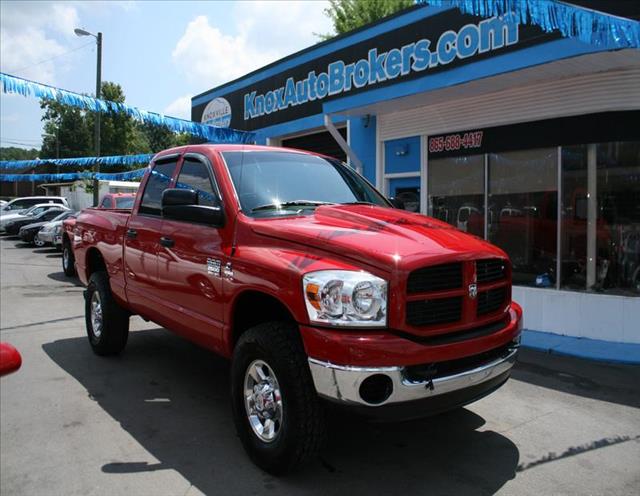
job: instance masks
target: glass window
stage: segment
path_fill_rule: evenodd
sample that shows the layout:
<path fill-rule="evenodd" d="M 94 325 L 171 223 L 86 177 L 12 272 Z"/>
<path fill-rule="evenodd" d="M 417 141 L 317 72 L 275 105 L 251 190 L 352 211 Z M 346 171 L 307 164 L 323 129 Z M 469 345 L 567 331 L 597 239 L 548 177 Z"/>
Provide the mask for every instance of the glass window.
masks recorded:
<path fill-rule="evenodd" d="M 437 159 L 428 162 L 428 187 L 429 195 L 428 202 L 430 215 L 454 226 L 461 230 L 484 238 L 484 155 L 476 155 Z"/>
<path fill-rule="evenodd" d="M 597 203 L 598 221 L 596 227 L 596 289 L 605 291 L 612 294 L 640 295 L 640 142 L 615 142 L 596 145 L 597 169 Z"/>
<path fill-rule="evenodd" d="M 133 206 L 135 200 L 135 196 L 131 196 L 127 197 L 117 197 L 115 200 L 116 204 L 116 208 L 121 209 L 131 209 Z"/>
<path fill-rule="evenodd" d="M 244 213 L 253 216 L 268 216 L 297 215 L 312 212 L 314 208 L 323 203 L 356 203 L 363 202 L 389 207 L 388 201 L 360 176 L 347 166 L 338 161 L 317 156 L 290 152 L 266 152 L 223 152 L 223 156 L 228 167 Z"/>
<path fill-rule="evenodd" d="M 390 197 L 395 198 L 403 202 L 404 206 L 404 209 L 410 212 L 420 212 L 420 177 L 410 177 L 408 178 L 392 178 L 388 179 L 389 183 L 389 191 Z"/>
<path fill-rule="evenodd" d="M 489 240 L 507 252 L 513 264 L 513 284 L 544 287 L 549 287 L 555 284 L 557 216 L 557 148 L 541 149 L 510 152 L 489 155 L 489 192 L 488 205 L 495 213 L 492 225 L 489 230 Z"/>
<path fill-rule="evenodd" d="M 147 183 L 139 210 L 139 213 L 143 214 L 161 216 L 161 199 L 163 191 L 168 188 L 176 166 L 176 161 L 162 163 L 157 164 L 152 171 Z"/>
<path fill-rule="evenodd" d="M 587 237 L 588 195 L 587 160 L 588 152 L 586 144 L 562 148 L 562 186 L 561 219 L 561 248 L 562 258 L 560 287 L 564 289 L 581 290 L 586 289 L 587 265 Z M 601 229 L 597 230 L 602 234 Z"/>
<path fill-rule="evenodd" d="M 103 200 L 102 204 L 102 208 L 107 209 L 111 209 L 112 207 L 112 201 L 110 197 L 104 197 Z"/>
<path fill-rule="evenodd" d="M 193 189 L 198 193 L 198 203 L 201 205 L 213 206 L 217 205 L 216 198 L 217 196 L 213 189 L 211 180 L 207 166 L 200 161 L 186 159 L 183 165 L 177 181 L 176 187 L 180 188 Z"/>

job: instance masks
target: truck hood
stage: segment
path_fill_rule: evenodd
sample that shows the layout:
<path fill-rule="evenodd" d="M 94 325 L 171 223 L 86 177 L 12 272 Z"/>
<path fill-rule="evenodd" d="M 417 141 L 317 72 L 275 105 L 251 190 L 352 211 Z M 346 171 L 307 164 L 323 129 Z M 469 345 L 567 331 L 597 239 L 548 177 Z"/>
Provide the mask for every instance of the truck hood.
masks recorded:
<path fill-rule="evenodd" d="M 411 269 L 422 264 L 432 264 L 450 260 L 460 260 L 497 257 L 507 258 L 503 251 L 475 236 L 466 234 L 439 220 L 402 210 L 365 205 L 328 205 L 318 207 L 312 215 L 252 220 L 251 227 L 255 233 L 274 238 L 306 245 L 316 250 L 321 250 L 379 267 L 387 271 L 400 267 Z"/>

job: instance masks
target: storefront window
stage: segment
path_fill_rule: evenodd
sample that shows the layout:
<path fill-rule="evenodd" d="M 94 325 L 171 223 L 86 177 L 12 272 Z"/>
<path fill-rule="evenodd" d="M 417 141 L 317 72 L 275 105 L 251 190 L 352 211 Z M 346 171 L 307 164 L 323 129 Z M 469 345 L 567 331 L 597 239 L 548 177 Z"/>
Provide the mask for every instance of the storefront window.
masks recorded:
<path fill-rule="evenodd" d="M 597 232 L 596 269 L 596 284 L 594 289 L 613 294 L 640 295 L 640 142 L 615 142 L 596 145 L 597 169 L 597 210 L 599 219 Z"/>
<path fill-rule="evenodd" d="M 587 273 L 587 232 L 588 210 L 588 180 L 587 171 L 588 149 L 587 145 L 562 147 L 562 161 L 561 246 L 562 259 L 560 287 L 564 289 L 581 290 L 586 289 Z M 599 224 L 597 230 L 597 238 L 601 240 L 605 238 L 603 226 Z"/>
<path fill-rule="evenodd" d="M 429 162 L 428 167 L 429 214 L 454 226 L 461 230 L 480 237 L 484 237 L 484 155 L 457 157 L 436 159 Z"/>
<path fill-rule="evenodd" d="M 494 154 L 489 154 L 489 192 L 488 205 L 490 210 L 494 212 L 493 221 L 488 230 L 489 240 L 507 252 L 513 264 L 513 284 L 543 287 L 555 286 L 556 274 L 557 220 L 557 148 L 547 148 Z"/>

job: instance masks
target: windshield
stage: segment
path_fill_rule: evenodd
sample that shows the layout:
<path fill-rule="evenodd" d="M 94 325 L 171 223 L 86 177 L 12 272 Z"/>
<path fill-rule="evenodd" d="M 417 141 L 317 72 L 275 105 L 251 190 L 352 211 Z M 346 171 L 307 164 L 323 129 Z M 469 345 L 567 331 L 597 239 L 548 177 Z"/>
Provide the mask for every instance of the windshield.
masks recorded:
<path fill-rule="evenodd" d="M 52 219 L 52 222 L 61 221 L 65 220 L 68 217 L 74 212 L 71 211 L 66 211 L 64 212 Z"/>
<path fill-rule="evenodd" d="M 133 207 L 134 201 L 134 197 L 116 197 L 115 200 L 116 205 L 115 208 L 120 209 L 130 209 Z"/>
<path fill-rule="evenodd" d="M 243 212 L 247 215 L 257 217 L 292 215 L 311 212 L 321 204 L 330 204 L 368 203 L 389 208 L 389 202 L 367 182 L 349 167 L 336 160 L 299 153 L 279 151 L 234 151 L 222 153 L 231 175 Z"/>

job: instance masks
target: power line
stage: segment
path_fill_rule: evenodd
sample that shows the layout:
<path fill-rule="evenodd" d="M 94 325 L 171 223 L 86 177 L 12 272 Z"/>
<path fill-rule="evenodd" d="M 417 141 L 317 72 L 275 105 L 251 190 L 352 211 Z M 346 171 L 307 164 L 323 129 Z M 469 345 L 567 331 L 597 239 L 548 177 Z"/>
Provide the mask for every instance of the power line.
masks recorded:
<path fill-rule="evenodd" d="M 58 55 L 52 57 L 21 68 L 20 69 L 8 70 L 5 72 L 13 73 L 17 73 L 37 66 L 64 56 L 76 51 L 77 51 L 90 45 L 94 45 L 93 41 L 80 46 Z"/>

